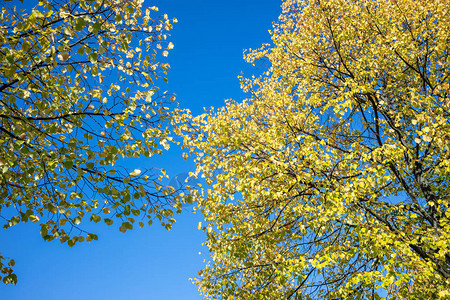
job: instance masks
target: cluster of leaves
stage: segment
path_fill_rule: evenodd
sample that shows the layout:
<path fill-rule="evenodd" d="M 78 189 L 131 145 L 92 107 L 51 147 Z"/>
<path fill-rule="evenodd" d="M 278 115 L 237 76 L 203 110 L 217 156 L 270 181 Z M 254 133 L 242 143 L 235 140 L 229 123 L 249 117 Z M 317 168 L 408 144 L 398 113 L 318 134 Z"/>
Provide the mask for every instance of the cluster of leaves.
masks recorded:
<path fill-rule="evenodd" d="M 161 186 L 157 173 L 138 169 L 133 171 L 119 165 L 125 158 L 159 155 L 171 139 L 168 127 L 174 114 L 168 107 L 176 99 L 154 85 L 164 80 L 170 65 L 162 62 L 174 45 L 167 41 L 167 35 L 176 19 L 171 20 L 165 15 L 158 14 L 156 6 L 144 9 L 142 0 L 110 0 L 62 1 L 42 0 L 36 7 L 28 11 L 4 5 L 0 13 L 0 215 L 4 228 L 28 221 L 40 224 L 42 237 L 49 241 L 56 239 L 71 246 L 77 242 L 96 240 L 98 236 L 81 230 L 78 226 L 84 217 L 96 223 L 102 220 L 109 225 L 118 219 L 122 233 L 134 227 L 135 219 L 140 218 L 139 227 L 152 223 L 153 216 L 157 217 L 168 230 L 174 221 L 169 196 L 173 191 Z M 2 263 L 2 274 L 9 273 L 5 282 L 15 283 L 16 279 Z"/>
<path fill-rule="evenodd" d="M 0 278 L 4 284 L 15 283 L 17 282 L 17 275 L 13 273 L 13 269 L 11 268 L 15 265 L 15 261 L 11 259 L 11 261 L 10 259 L 5 267 L 4 264 L 5 257 L 4 257 L 0 255 Z"/>
<path fill-rule="evenodd" d="M 184 124 L 181 128 L 186 132 L 185 145 L 197 158 L 198 171 L 212 187 L 196 194 L 199 207 L 204 213 L 207 223 L 203 228 L 213 260 L 201 273 L 197 283 L 207 298 L 215 299 L 380 299 L 382 289 L 392 298 L 433 299 L 450 297 L 450 124 L 449 120 L 450 32 L 450 6 L 443 0 L 319 0 L 285 0 L 279 21 L 271 32 L 273 44 L 246 54 L 247 62 L 269 61 L 271 65 L 262 76 L 242 80 L 242 88 L 252 96 L 241 103 L 229 102 L 225 107 L 194 118 L 192 128 Z"/>

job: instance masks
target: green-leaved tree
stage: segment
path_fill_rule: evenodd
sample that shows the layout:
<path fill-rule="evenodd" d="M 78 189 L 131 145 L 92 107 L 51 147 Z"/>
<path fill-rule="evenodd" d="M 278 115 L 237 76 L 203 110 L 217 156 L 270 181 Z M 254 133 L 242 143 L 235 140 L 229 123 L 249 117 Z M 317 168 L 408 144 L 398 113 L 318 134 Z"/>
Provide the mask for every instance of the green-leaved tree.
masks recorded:
<path fill-rule="evenodd" d="M 56 239 L 71 246 L 78 242 L 94 240 L 98 237 L 77 227 L 84 218 L 110 225 L 115 221 L 119 223 L 122 232 L 133 228 L 136 218 L 140 227 L 152 222 L 152 216 L 158 217 L 169 230 L 173 221 L 172 210 L 167 209 L 169 189 L 161 188 L 156 173 L 138 169 L 128 169 L 122 166 L 125 158 L 159 155 L 170 139 L 167 127 L 173 116 L 168 107 L 174 99 L 154 85 L 163 79 L 170 66 L 162 61 L 174 45 L 166 40 L 168 32 L 176 21 L 158 13 L 156 7 L 143 8 L 142 0 L 88 0 L 84 1 L 42 0 L 34 9 L 20 9 L 7 2 L 2 2 L 0 20 L 0 221 L 4 229 L 28 221 L 40 224 L 42 237 L 49 241 Z M 15 260 L 6 261 L 12 254 L 0 253 L 0 268 L 4 283 L 15 283 L 17 278 L 12 269 Z"/>

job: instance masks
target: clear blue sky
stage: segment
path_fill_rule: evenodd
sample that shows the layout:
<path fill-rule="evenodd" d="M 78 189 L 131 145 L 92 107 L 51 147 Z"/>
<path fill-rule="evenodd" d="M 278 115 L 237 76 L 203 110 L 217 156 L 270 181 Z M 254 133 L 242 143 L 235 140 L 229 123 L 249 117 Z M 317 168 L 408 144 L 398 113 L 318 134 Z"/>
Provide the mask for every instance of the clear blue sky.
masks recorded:
<path fill-rule="evenodd" d="M 0 229 L 0 250 L 3 255 L 13 257 L 16 262 L 15 270 L 19 278 L 18 286 L 0 285 L 0 300 L 39 299 L 141 299 L 183 300 L 201 299 L 195 286 L 188 279 L 195 276 L 204 265 L 203 259 L 208 259 L 207 249 L 200 245 L 204 240 L 203 233 L 196 228 L 201 216 L 186 212 L 178 217 L 174 227 L 169 233 L 158 225 L 121 233 L 116 229 L 96 224 L 90 231 L 99 234 L 99 241 L 79 244 L 72 248 L 57 242 L 44 242 L 40 236 L 38 227 L 31 224 L 20 224 L 7 230 Z M 281 0 L 230 0 L 226 1 L 204 0 L 146 0 L 144 5 L 160 7 L 160 12 L 179 19 L 172 32 L 171 40 L 175 46 L 168 58 L 172 67 L 169 76 L 168 90 L 177 94 L 180 107 L 189 108 L 195 113 L 202 113 L 204 107 L 221 106 L 225 99 L 241 100 L 244 96 L 240 90 L 237 77 L 241 71 L 250 76 L 253 69 L 242 60 L 243 48 L 255 48 L 270 41 L 268 31 L 280 13 Z M 136 166 L 149 167 L 154 166 L 163 167 L 173 176 L 187 171 L 194 165 L 190 162 L 185 163 L 179 156 L 179 151 L 171 150 L 162 157 L 156 159 L 135 161 Z M 21 5 L 28 5 L 33 1 L 29 0 Z"/>

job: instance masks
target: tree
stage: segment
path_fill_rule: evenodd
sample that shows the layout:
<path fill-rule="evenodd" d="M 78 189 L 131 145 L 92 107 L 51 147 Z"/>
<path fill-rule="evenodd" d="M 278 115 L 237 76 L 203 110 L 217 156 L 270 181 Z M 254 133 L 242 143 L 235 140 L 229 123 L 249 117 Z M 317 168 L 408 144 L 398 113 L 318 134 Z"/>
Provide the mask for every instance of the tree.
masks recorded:
<path fill-rule="evenodd" d="M 377 299 L 387 294 L 392 298 L 430 299 L 450 297 L 450 269 L 449 174 L 450 170 L 449 78 L 450 70 L 450 8 L 447 1 L 347 0 L 286 0 L 283 4 L 283 12 L 271 33 L 273 44 L 246 53 L 246 60 L 251 63 L 265 61 L 270 65 L 262 75 L 242 80 L 242 88 L 251 95 L 241 103 L 229 101 L 226 106 L 194 118 L 192 126 L 181 125 L 186 134 L 185 145 L 197 157 L 197 175 L 202 173 L 210 187 L 196 194 L 199 207 L 205 215 L 206 225 L 199 225 L 207 234 L 207 244 L 212 254 L 212 261 L 200 274 L 197 283 L 204 294 L 211 299 Z"/>
<path fill-rule="evenodd" d="M 137 169 L 133 171 L 122 166 L 127 158 L 150 156 L 162 153 L 161 145 L 167 149 L 170 138 L 168 126 L 174 114 L 167 107 L 175 98 L 156 87 L 170 66 L 162 60 L 174 46 L 165 39 L 175 20 L 169 20 L 167 15 L 159 15 L 157 7 L 143 8 L 141 0 L 116 0 L 58 1 L 44 0 L 31 10 L 19 10 L 4 3 L 1 13 L 0 39 L 0 216 L 5 229 L 22 222 L 39 223 L 41 236 L 48 241 L 56 239 L 71 246 L 77 242 L 96 240 L 98 235 L 86 232 L 78 226 L 86 218 L 96 223 L 102 220 L 110 226 L 116 220 L 120 222 L 120 231 L 132 230 L 135 219 L 140 218 L 139 227 L 145 226 L 143 222 L 151 223 L 155 215 L 168 230 L 174 221 L 170 207 L 174 205 L 167 196 L 173 191 L 162 187 L 154 171 Z M 0 267 L 4 283 L 15 283 L 18 279 L 11 269 L 15 260 L 7 261 L 2 252 Z"/>

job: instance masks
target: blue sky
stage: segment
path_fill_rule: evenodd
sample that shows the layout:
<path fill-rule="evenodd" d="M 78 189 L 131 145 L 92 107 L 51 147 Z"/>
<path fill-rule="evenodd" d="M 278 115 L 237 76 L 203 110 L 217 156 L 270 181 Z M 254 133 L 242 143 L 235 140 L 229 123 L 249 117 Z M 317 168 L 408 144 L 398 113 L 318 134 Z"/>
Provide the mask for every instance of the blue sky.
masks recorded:
<path fill-rule="evenodd" d="M 202 299 L 195 286 L 188 279 L 195 276 L 204 265 L 203 259 L 208 259 L 207 249 L 200 244 L 204 241 L 203 233 L 196 228 L 202 216 L 186 212 L 177 217 L 177 222 L 171 231 L 167 232 L 158 224 L 122 234 L 116 229 L 97 224 L 89 229 L 99 235 L 99 241 L 79 244 L 72 248 L 57 242 L 44 242 L 39 233 L 39 227 L 32 224 L 20 224 L 7 230 L 0 230 L 0 250 L 3 255 L 13 257 L 16 262 L 15 270 L 19 277 L 18 286 L 0 285 L 0 299 L 168 299 Z M 204 108 L 222 106 L 225 99 L 241 100 L 245 95 L 240 91 L 237 77 L 242 70 L 249 77 L 253 69 L 243 61 L 243 50 L 247 48 L 257 48 L 263 43 L 270 42 L 269 30 L 281 11 L 281 0 L 240 0 L 219 1 L 193 0 L 189 1 L 175 0 L 146 0 L 144 5 L 159 7 L 161 12 L 179 20 L 172 31 L 170 40 L 176 45 L 168 57 L 172 68 L 168 75 L 169 84 L 162 88 L 176 94 L 181 108 L 190 108 L 195 114 L 202 113 Z M 165 168 L 171 176 L 188 171 L 194 166 L 192 162 L 184 162 L 176 149 L 172 149 L 161 157 L 132 162 L 138 166 Z M 25 1 L 26 5 L 34 1 Z"/>

